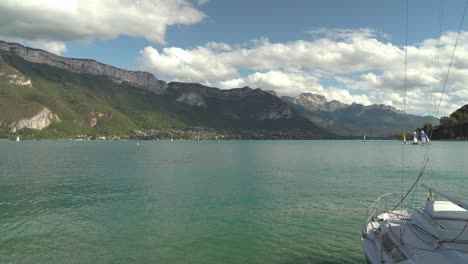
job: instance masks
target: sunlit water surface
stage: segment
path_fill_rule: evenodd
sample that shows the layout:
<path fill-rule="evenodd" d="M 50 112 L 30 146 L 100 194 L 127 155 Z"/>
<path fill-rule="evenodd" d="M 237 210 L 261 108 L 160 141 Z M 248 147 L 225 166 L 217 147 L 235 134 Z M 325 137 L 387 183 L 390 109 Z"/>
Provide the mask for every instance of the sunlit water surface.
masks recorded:
<path fill-rule="evenodd" d="M 0 141 L 0 263 L 364 263 L 364 258 L 360 243 L 360 234 L 367 206 L 380 194 L 390 192 L 401 193 L 402 179 L 405 191 L 418 174 L 427 147 L 405 145 L 395 141 L 222 141 L 177 141 L 173 143 L 162 141 L 138 141 L 114 142 L 26 141 L 20 142 Z M 459 196 L 465 195 L 468 185 L 467 142 L 435 142 L 430 150 L 430 163 L 427 169 L 426 181 Z"/>

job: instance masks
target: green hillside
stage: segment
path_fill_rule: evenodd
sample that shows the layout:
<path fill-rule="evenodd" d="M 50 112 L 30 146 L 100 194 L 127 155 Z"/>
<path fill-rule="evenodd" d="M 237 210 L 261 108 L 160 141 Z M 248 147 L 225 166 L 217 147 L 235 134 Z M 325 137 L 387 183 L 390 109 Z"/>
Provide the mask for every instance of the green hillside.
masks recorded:
<path fill-rule="evenodd" d="M 440 125 L 434 129 L 432 139 L 451 139 L 464 140 L 468 139 L 468 104 L 454 111 L 449 117 L 442 117 L 440 120 Z"/>
<path fill-rule="evenodd" d="M 280 99 L 263 92 L 237 100 L 226 99 L 207 96 L 205 100 L 208 107 L 197 107 L 180 103 L 176 101 L 183 89 L 170 89 L 162 96 L 149 91 L 133 87 L 125 83 L 118 84 L 104 77 L 86 74 L 78 74 L 46 65 L 28 62 L 16 56 L 0 51 L 0 55 L 8 65 L 1 65 L 0 72 L 5 73 L 0 78 L 0 120 L 6 121 L 30 117 L 45 106 L 59 116 L 62 122 L 57 122 L 42 131 L 26 130 L 22 131 L 24 138 L 64 138 L 82 134 L 97 136 L 102 135 L 125 135 L 132 134 L 135 130 L 158 129 L 185 129 L 191 127 L 229 128 L 238 129 L 272 129 L 281 128 L 304 129 L 319 136 L 330 135 L 327 131 L 319 128 L 296 113 L 289 119 L 263 120 L 252 118 L 252 114 L 277 104 L 285 104 Z M 31 80 L 33 87 L 11 84 L 6 76 L 12 73 Z M 197 90 L 197 86 L 192 84 L 183 84 L 184 88 Z M 203 89 L 216 89 L 204 87 Z"/>

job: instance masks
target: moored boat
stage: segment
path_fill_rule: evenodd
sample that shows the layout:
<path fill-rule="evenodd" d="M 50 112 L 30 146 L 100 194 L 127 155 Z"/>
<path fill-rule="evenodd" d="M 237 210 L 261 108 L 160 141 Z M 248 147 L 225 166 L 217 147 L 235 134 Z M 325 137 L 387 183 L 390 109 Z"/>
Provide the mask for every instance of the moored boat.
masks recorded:
<path fill-rule="evenodd" d="M 430 164 L 429 154 L 430 145 L 426 150 L 419 175 L 407 191 L 403 193 L 403 172 L 402 176 L 402 191 L 395 205 L 389 208 L 387 200 L 391 200 L 392 194 L 387 194 L 379 196 L 376 201 L 368 207 L 362 231 L 361 241 L 366 257 L 370 263 L 405 263 L 409 264 L 418 263 L 430 264 L 434 263 L 468 263 L 468 203 L 426 184 L 422 183 L 426 168 Z M 424 203 L 419 206 L 411 206 L 407 200 L 411 194 L 415 194 L 420 186 L 427 190 L 427 196 Z M 468 0 L 465 7 L 458 34 L 454 47 L 453 55 L 455 51 L 468 5 Z M 421 129 L 421 144 L 430 144 L 430 137 Z M 412 144 L 418 144 L 418 134 L 414 131 Z M 442 96 L 450 71 L 450 65 L 442 91 Z M 404 146 L 403 149 L 402 168 L 405 168 L 404 159 Z M 406 74 L 405 76 L 405 92 L 406 90 Z M 405 108 L 406 106 L 406 91 L 405 93 Z M 442 99 L 440 95 L 439 107 Z M 437 106 L 436 117 L 439 108 Z"/>

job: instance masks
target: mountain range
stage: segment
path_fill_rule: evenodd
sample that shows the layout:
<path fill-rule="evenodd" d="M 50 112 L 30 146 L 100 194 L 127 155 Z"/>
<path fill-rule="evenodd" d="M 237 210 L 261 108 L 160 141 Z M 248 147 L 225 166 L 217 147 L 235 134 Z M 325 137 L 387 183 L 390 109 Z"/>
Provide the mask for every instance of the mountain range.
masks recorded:
<path fill-rule="evenodd" d="M 416 127 L 421 126 L 426 123 L 436 125 L 440 122 L 437 118 L 430 116 L 423 117 L 410 114 L 406 114 L 391 106 L 373 104 L 367 106 L 355 103 L 348 105 L 335 100 L 327 101 L 325 97 L 321 95 L 309 93 L 303 93 L 296 97 L 281 97 L 304 116 L 319 126 L 328 130 L 335 134 L 346 136 L 351 136 L 366 135 L 372 137 L 390 137 L 402 131 L 414 130 Z"/>
<path fill-rule="evenodd" d="M 335 101 L 328 102 L 323 96 L 312 94 L 302 94 L 297 97 L 278 97 L 274 92 L 246 87 L 223 90 L 195 83 L 165 82 L 146 72 L 124 70 L 89 59 L 77 59 L 61 57 L 42 50 L 25 47 L 19 44 L 0 41 L 0 137 L 17 130 L 36 138 L 65 138 L 82 134 L 98 136 L 103 135 L 126 135 L 145 130 L 185 130 L 195 128 L 240 131 L 242 135 L 252 133 L 260 135 L 251 138 L 336 138 L 356 136 L 363 134 L 386 137 L 403 128 L 413 128 L 427 121 L 436 122 L 434 118 L 405 115 L 388 106 L 365 106 L 356 104 L 348 105 Z"/>

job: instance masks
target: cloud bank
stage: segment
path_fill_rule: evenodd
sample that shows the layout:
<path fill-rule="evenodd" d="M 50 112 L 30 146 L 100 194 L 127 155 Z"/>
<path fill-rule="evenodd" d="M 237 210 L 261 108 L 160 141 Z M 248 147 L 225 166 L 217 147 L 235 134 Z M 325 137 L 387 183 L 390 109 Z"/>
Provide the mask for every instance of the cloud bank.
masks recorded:
<path fill-rule="evenodd" d="M 191 1 L 185 0 L 53 0 L 7 0 L 0 2 L 0 36 L 5 39 L 22 40 L 35 47 L 45 49 L 55 53 L 61 54 L 66 51 L 66 42 L 73 41 L 89 41 L 95 39 L 112 39 L 121 36 L 142 37 L 154 43 L 165 43 L 165 33 L 168 26 L 177 25 L 188 25 L 200 22 L 205 16 Z M 200 1 L 196 5 L 204 4 L 208 1 Z"/>
<path fill-rule="evenodd" d="M 295 95 L 307 91 L 318 93 L 326 96 L 329 101 L 333 99 L 348 103 L 356 102 L 364 104 L 381 103 L 403 109 L 405 81 L 405 48 L 390 43 L 387 36 L 377 33 L 370 29 L 346 30 L 328 30 L 320 29 L 309 31 L 313 35 L 311 40 L 300 40 L 281 43 L 273 43 L 266 39 L 255 40 L 243 45 L 233 46 L 226 43 L 212 42 L 189 49 L 184 49 L 177 47 L 167 47 L 160 50 L 150 46 L 143 48 L 137 60 L 142 69 L 152 72 L 157 76 L 171 80 L 190 82 L 197 82 L 223 88 L 247 86 L 273 90 L 282 95 Z M 433 101 L 440 96 L 443 81 L 446 75 L 456 36 L 455 32 L 446 32 L 442 36 L 438 47 L 436 39 L 427 39 L 408 47 L 408 66 L 406 87 L 407 93 L 407 113 L 433 114 Z M 466 87 L 468 83 L 468 32 L 462 32 L 447 87 L 448 92 L 444 97 L 440 112 L 446 114 L 467 103 L 468 95 Z M 435 52 L 439 53 L 438 70 L 434 70 Z"/>

